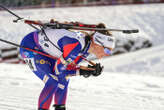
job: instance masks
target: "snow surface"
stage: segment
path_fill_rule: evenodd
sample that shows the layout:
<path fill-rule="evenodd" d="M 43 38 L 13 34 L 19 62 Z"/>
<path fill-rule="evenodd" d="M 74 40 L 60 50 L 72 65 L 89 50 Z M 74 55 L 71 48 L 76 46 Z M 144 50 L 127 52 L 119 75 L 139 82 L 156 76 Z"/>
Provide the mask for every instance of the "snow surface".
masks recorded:
<path fill-rule="evenodd" d="M 88 23 L 98 23 L 102 21 L 110 27 L 125 29 L 130 28 L 136 28 L 140 29 L 140 33 L 132 35 L 126 35 L 119 33 L 115 33 L 116 37 L 128 38 L 132 37 L 133 38 L 148 38 L 152 40 L 155 46 L 151 48 L 129 53 L 102 59 L 103 60 L 97 60 L 94 62 L 101 62 L 105 67 L 104 71 L 101 76 L 97 77 L 91 77 L 87 79 L 79 76 L 71 78 L 69 88 L 67 104 L 67 110 L 164 110 L 164 67 L 163 69 L 164 61 L 164 47 L 163 43 L 164 39 L 163 34 L 164 21 L 163 23 L 164 11 L 164 4 L 154 4 L 150 5 L 133 5 L 119 6 L 97 7 L 69 8 L 41 9 L 30 10 L 26 10 L 14 11 L 18 14 L 22 16 L 31 17 L 31 19 L 46 19 L 55 18 L 58 20 L 63 21 L 67 20 L 72 21 L 80 21 Z M 37 102 L 39 94 L 44 85 L 30 70 L 27 65 L 17 64 L 18 65 L 1 63 L 0 66 L 0 110 L 37 110 Z M 22 24 L 12 24 L 11 20 L 14 19 L 8 13 L 4 12 L 0 12 L 0 37 L 12 41 L 19 43 L 22 37 L 34 29 Z M 8 46 L 5 44 L 1 43 L 0 46 Z"/>

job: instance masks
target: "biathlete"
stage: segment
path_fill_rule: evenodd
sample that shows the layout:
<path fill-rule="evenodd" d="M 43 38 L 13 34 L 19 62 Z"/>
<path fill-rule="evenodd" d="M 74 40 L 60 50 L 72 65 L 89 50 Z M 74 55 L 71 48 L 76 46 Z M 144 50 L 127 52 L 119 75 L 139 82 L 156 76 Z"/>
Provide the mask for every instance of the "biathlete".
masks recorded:
<path fill-rule="evenodd" d="M 40 94 L 38 102 L 38 110 L 49 110 L 52 101 L 54 101 L 54 104 L 55 110 L 66 110 L 66 102 L 69 80 L 71 76 L 74 76 L 81 75 L 85 77 L 93 76 L 97 76 L 101 74 L 103 68 L 104 67 L 99 64 L 101 63 L 96 63 L 94 66 L 92 65 L 87 66 L 94 69 L 90 70 L 89 70 L 81 68 L 76 65 L 80 63 L 80 62 L 90 54 L 94 54 L 99 59 L 106 56 L 110 56 L 115 46 L 115 40 L 114 38 L 109 31 L 97 31 L 91 34 L 88 34 L 80 32 L 75 32 L 65 29 L 57 29 L 45 28 L 47 29 L 32 32 L 25 36 L 21 42 L 21 46 L 35 50 L 52 56 L 57 57 L 57 59 L 55 59 L 36 53 L 22 48 L 20 49 L 20 53 L 23 58 L 38 78 L 40 78 L 45 84 L 45 85 Z M 96 26 L 99 27 L 105 27 L 102 23 Z"/>

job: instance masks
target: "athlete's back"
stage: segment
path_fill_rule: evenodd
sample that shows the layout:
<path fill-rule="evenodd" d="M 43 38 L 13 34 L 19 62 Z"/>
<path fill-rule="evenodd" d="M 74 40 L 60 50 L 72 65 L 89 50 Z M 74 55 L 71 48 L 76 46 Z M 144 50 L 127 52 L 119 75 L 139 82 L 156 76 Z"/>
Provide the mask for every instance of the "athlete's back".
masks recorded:
<path fill-rule="evenodd" d="M 84 47 L 85 43 L 85 34 L 83 34 L 79 32 L 73 32 L 68 30 L 62 29 L 45 29 L 43 33 L 42 30 L 38 35 L 38 39 L 39 43 L 43 50 L 49 54 L 54 56 L 59 57 L 62 55 L 64 46 L 66 46 L 66 44 L 68 49 L 69 47 L 68 45 L 71 44 L 78 42 L 79 42 L 81 46 L 82 47 L 78 49 L 82 49 Z"/>

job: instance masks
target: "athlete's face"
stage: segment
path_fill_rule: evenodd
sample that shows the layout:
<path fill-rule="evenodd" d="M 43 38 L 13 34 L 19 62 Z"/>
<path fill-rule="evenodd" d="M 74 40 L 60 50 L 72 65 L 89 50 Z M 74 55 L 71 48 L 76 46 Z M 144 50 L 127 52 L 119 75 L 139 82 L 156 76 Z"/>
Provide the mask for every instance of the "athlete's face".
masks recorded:
<path fill-rule="evenodd" d="M 107 56 L 109 56 L 109 54 L 105 53 L 104 48 L 103 46 L 98 46 L 100 45 L 95 44 L 97 48 L 95 48 L 95 53 L 96 57 L 100 59 L 101 58 Z"/>
<path fill-rule="evenodd" d="M 109 54 L 108 54 L 104 51 L 104 47 L 94 43 L 95 42 L 92 42 L 92 46 L 91 49 L 92 47 L 92 52 L 90 53 L 94 53 L 92 54 L 97 55 L 95 56 L 99 59 L 106 56 L 109 56 Z"/>

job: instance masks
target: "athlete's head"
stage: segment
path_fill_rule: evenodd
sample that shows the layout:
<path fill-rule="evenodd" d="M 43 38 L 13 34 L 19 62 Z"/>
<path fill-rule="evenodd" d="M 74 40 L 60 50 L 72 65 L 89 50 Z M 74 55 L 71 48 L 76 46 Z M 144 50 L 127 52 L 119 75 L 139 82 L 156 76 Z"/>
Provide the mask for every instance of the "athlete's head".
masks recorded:
<path fill-rule="evenodd" d="M 114 49 L 115 45 L 115 38 L 111 36 L 105 35 L 98 32 L 95 32 L 92 36 L 92 42 L 90 47 L 89 52 L 95 54 L 97 58 L 101 58 L 105 56 L 108 56 L 112 54 L 112 49 Z"/>

